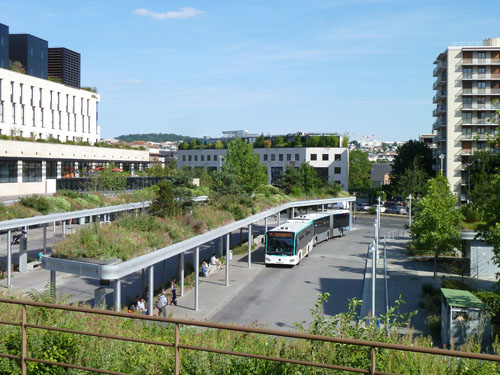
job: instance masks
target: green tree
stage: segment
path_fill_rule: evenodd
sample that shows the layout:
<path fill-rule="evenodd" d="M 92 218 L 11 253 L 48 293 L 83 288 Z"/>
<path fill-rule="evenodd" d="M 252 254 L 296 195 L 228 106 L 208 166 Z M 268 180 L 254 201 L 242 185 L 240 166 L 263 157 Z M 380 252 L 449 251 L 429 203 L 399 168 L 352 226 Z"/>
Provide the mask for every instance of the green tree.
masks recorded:
<path fill-rule="evenodd" d="M 174 195 L 172 183 L 173 182 L 165 180 L 166 181 L 161 181 L 158 185 L 158 190 L 155 198 L 150 206 L 148 210 L 152 215 L 165 218 L 166 217 L 173 216 L 177 213 L 176 207 L 174 201 Z"/>
<path fill-rule="evenodd" d="M 293 145 L 297 148 L 303 147 L 302 141 L 302 137 L 300 133 L 297 133 L 294 139 Z"/>
<path fill-rule="evenodd" d="M 280 148 L 285 147 L 286 145 L 286 143 L 283 137 L 282 136 L 278 136 L 276 139 L 275 143 L 275 147 Z"/>
<path fill-rule="evenodd" d="M 265 138 L 263 134 L 261 134 L 256 140 L 253 145 L 254 148 L 264 148 L 265 146 Z"/>
<path fill-rule="evenodd" d="M 431 149 L 425 143 L 414 140 L 410 140 L 397 148 L 397 154 L 394 160 L 393 167 L 391 173 L 391 184 L 393 187 L 397 187 L 400 179 L 406 172 L 408 168 L 412 168 L 416 159 L 418 165 L 422 168 L 429 178 L 433 177 L 435 174 L 432 168 L 433 161 Z"/>
<path fill-rule="evenodd" d="M 102 170 L 97 172 L 92 178 L 92 184 L 95 191 L 105 191 L 118 192 L 123 191 L 126 189 L 128 173 L 124 172 L 114 171 L 117 167 L 113 162 Z"/>
<path fill-rule="evenodd" d="M 306 194 L 312 194 L 322 183 L 321 179 L 318 177 L 317 172 L 314 167 L 305 162 L 300 165 L 298 169 L 300 177 L 300 181 L 302 189 Z"/>
<path fill-rule="evenodd" d="M 415 158 L 412 166 L 408 168 L 402 176 L 400 176 L 398 184 L 395 189 L 397 193 L 404 197 L 408 197 L 410 193 L 414 197 L 420 196 L 424 193 L 428 176 L 426 172 L 420 167 L 419 162 L 417 158 Z"/>
<path fill-rule="evenodd" d="M 222 141 L 218 140 L 215 143 L 215 149 L 223 149 L 224 147 L 224 145 Z"/>
<path fill-rule="evenodd" d="M 196 139 L 192 139 L 189 143 L 188 149 L 193 150 L 191 149 L 196 149 L 197 147 L 197 143 Z"/>
<path fill-rule="evenodd" d="M 281 178 L 280 183 L 280 187 L 284 190 L 286 194 L 290 194 L 293 188 L 298 188 L 302 189 L 302 184 L 299 169 L 290 164 L 287 164 L 284 172 Z"/>
<path fill-rule="evenodd" d="M 267 178 L 265 167 L 260 162 L 258 155 L 254 154 L 252 145 L 246 143 L 240 139 L 236 138 L 228 143 L 226 161 L 222 170 L 232 173 L 236 176 L 236 180 L 247 193 L 252 193 L 261 185 L 266 184 Z"/>
<path fill-rule="evenodd" d="M 320 138 L 319 136 L 310 136 L 306 143 L 306 146 L 309 147 L 317 147 L 319 146 Z"/>
<path fill-rule="evenodd" d="M 349 154 L 349 190 L 368 190 L 371 186 L 371 163 L 368 158 L 368 153 L 360 150 L 352 150 Z"/>
<path fill-rule="evenodd" d="M 460 211 L 456 207 L 457 201 L 448 184 L 447 178 L 443 176 L 439 176 L 431 179 L 427 182 L 424 196 L 415 203 L 415 217 L 412 225 L 410 229 L 410 233 L 416 248 L 422 250 L 432 250 L 434 253 L 434 275 L 436 278 L 437 272 L 437 262 L 438 256 L 444 252 L 452 251 L 455 247 L 459 245 L 459 232 L 462 215 Z"/>

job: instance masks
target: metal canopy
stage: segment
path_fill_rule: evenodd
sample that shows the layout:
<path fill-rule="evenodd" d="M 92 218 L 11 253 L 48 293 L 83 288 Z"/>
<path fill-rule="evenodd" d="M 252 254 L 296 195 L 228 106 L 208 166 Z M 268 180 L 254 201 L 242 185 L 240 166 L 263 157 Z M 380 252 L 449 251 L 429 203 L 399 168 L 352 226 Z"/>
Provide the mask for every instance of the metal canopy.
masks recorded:
<path fill-rule="evenodd" d="M 81 210 L 64 213 L 58 213 L 46 215 L 42 215 L 28 218 L 8 220 L 0 222 L 0 231 L 13 230 L 17 228 L 27 227 L 72 219 L 106 214 L 136 209 L 140 209 L 144 207 L 148 207 L 151 203 L 151 201 L 146 201 L 144 202 L 130 203 L 126 204 Z"/>
<path fill-rule="evenodd" d="M 320 205 L 341 202 L 352 202 L 356 200 L 355 196 L 344 198 L 330 198 L 317 200 L 313 200 L 290 202 L 227 225 L 208 232 L 168 246 L 130 260 L 117 264 L 96 264 L 88 262 L 67 259 L 53 258 L 48 255 L 43 256 L 42 260 L 43 268 L 48 270 L 75 274 L 92 278 L 112 280 L 116 280 L 132 273 L 136 272 L 179 254 L 195 248 L 219 238 L 241 228 L 267 218 L 280 212 L 291 208 Z"/>

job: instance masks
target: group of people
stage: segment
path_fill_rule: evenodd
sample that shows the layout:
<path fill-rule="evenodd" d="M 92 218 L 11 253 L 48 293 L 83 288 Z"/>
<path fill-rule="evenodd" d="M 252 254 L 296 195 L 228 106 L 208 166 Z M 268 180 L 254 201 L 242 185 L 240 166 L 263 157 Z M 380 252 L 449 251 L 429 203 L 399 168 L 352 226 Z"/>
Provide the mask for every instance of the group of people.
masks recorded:
<path fill-rule="evenodd" d="M 218 268 L 216 269 L 220 269 L 222 264 L 220 260 L 216 257 L 215 253 L 213 253 L 210 259 L 210 263 L 211 265 L 215 265 Z M 207 277 L 207 274 L 209 266 L 207 262 L 204 260 L 201 265 L 201 276 L 203 277 Z"/>
<path fill-rule="evenodd" d="M 175 278 L 171 278 L 171 285 L 172 297 L 170 303 L 169 302 L 167 296 L 167 292 L 164 288 L 162 291 L 156 302 L 156 306 L 159 311 L 159 316 L 166 317 L 166 305 L 172 305 L 177 306 L 176 280 Z M 147 299 L 143 296 L 138 296 L 135 303 L 131 307 L 129 310 L 131 313 L 137 311 L 144 315 L 148 315 L 148 310 L 146 306 Z"/>

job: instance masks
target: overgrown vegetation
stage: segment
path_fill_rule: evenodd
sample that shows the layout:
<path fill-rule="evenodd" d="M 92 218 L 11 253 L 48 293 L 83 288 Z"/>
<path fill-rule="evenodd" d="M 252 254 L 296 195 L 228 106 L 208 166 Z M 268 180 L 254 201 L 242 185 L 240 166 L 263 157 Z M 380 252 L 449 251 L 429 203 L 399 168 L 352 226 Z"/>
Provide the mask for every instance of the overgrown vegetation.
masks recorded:
<path fill-rule="evenodd" d="M 28 329 L 28 352 L 30 357 L 133 374 L 158 374 L 171 373 L 174 365 L 174 350 L 148 345 L 66 333 Z M 370 348 L 342 344 L 326 343 L 212 329 L 201 329 L 183 326 L 181 330 L 182 344 L 243 352 L 266 356 L 271 356 L 370 369 Z M 330 317 L 323 315 L 322 309 L 329 297 L 327 293 L 318 296 L 317 304 L 311 309 L 312 321 L 309 325 L 297 324 L 297 329 L 301 332 L 324 335 L 432 347 L 430 338 L 398 334 L 399 328 L 408 327 L 409 315 L 399 314 L 398 307 L 402 301 L 398 301 L 388 314 L 381 317 L 382 322 L 392 321 L 389 333 L 376 324 L 365 325 L 355 312 L 361 301 L 351 299 L 349 311 Z M 27 323 L 69 329 L 76 329 L 90 332 L 164 342 L 174 342 L 174 326 L 157 323 L 150 324 L 127 319 L 33 307 L 27 307 Z M 293 375 L 336 374 L 340 372 L 331 370 L 197 351 L 181 350 L 181 370 L 183 374 L 289 374 Z M 401 351 L 377 350 L 377 370 L 401 374 L 470 374 L 485 375 L 499 373 L 500 366 L 493 362 L 451 358 L 446 361 L 443 357 Z M 16 326 L 0 325 L 0 352 L 15 355 L 21 355 L 21 330 Z M 28 362 L 27 374 L 80 374 L 81 370 L 60 368 L 40 363 Z M 2 304 L 0 308 L 1 320 L 20 321 L 22 307 Z M 20 373 L 20 361 L 7 358 L 0 358 L 0 374 Z M 32 293 L 33 300 L 51 303 L 56 302 L 46 293 Z M 474 342 L 470 342 L 462 349 L 477 352 L 478 348 Z M 495 342 L 494 349 L 498 353 L 499 345 Z"/>

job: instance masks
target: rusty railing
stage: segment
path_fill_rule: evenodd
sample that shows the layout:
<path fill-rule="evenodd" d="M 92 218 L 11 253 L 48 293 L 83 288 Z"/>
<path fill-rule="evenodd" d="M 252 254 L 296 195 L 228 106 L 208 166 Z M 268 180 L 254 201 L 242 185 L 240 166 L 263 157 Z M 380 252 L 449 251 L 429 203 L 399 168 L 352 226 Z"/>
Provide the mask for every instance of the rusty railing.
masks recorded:
<path fill-rule="evenodd" d="M 97 337 L 173 348 L 174 352 L 174 374 L 179 375 L 181 366 L 181 349 L 208 352 L 278 362 L 365 374 L 392 375 L 397 375 L 376 370 L 376 349 L 385 349 L 444 356 L 500 362 L 500 356 L 493 355 L 407 345 L 316 335 L 267 329 L 263 328 L 249 327 L 172 318 L 155 317 L 71 306 L 59 305 L 23 300 L 0 298 L 0 303 L 20 305 L 22 310 L 21 317 L 21 322 L 6 321 L 0 320 L 1 324 L 21 327 L 21 355 L 0 353 L 0 357 L 18 360 L 20 361 L 22 374 L 26 374 L 27 362 L 34 362 L 88 371 L 97 373 L 119 375 L 125 375 L 124 373 L 59 362 L 51 361 L 28 357 L 27 352 L 27 329 L 36 329 Z M 261 355 L 207 347 L 188 345 L 181 342 L 180 326 L 191 326 L 225 330 L 259 334 L 273 336 L 359 346 L 371 348 L 370 353 L 370 368 L 355 368 L 337 365 Z M 173 342 L 165 342 L 91 332 L 32 324 L 27 321 L 27 306 L 46 308 L 132 319 L 174 324 L 174 337 Z"/>

